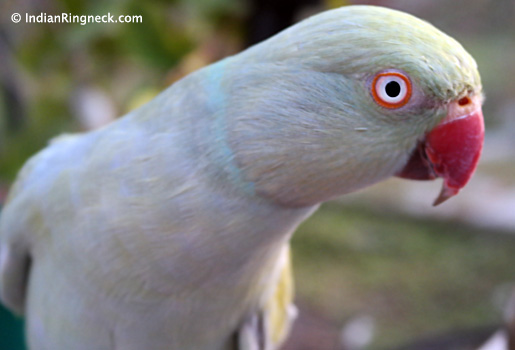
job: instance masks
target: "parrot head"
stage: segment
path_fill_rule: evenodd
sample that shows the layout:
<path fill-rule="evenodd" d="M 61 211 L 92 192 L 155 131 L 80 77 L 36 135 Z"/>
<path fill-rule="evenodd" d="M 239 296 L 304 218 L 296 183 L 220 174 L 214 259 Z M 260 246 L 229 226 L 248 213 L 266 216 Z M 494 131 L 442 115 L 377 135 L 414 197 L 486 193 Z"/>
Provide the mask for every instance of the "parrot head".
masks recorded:
<path fill-rule="evenodd" d="M 443 188 L 435 205 L 457 194 L 467 183 L 475 170 L 483 146 L 484 128 L 482 109 L 482 87 L 476 63 L 459 43 L 430 24 L 406 13 L 375 6 L 347 6 L 311 17 L 239 55 L 243 58 L 245 83 L 238 86 L 232 93 L 246 103 L 246 112 L 240 109 L 235 124 L 239 142 L 232 145 L 237 151 L 238 164 L 259 193 L 286 203 L 309 204 L 361 188 L 393 175 L 409 179 L 424 180 L 443 178 Z"/>

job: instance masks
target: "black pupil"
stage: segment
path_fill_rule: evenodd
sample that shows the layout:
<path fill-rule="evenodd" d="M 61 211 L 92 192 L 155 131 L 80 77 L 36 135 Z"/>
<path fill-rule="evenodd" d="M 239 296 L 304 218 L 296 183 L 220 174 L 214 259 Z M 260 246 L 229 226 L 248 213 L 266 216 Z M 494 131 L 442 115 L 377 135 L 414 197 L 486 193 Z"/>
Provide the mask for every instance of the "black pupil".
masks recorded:
<path fill-rule="evenodd" d="M 393 98 L 398 97 L 401 91 L 401 87 L 399 83 L 395 81 L 390 81 L 392 82 L 388 82 L 385 87 L 385 91 L 388 96 Z"/>

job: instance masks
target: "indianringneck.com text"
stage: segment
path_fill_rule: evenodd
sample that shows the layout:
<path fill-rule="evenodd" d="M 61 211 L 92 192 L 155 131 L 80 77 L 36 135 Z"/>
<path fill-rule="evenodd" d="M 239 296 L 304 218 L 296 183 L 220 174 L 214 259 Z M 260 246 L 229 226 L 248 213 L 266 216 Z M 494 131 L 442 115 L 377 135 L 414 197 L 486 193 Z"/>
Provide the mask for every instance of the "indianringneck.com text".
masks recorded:
<path fill-rule="evenodd" d="M 74 15 L 70 13 L 51 14 L 43 13 L 33 14 L 26 13 L 22 14 L 18 13 L 13 13 L 11 17 L 12 22 L 17 23 L 24 21 L 24 23 L 77 23 L 81 25 L 85 25 L 89 23 L 142 23 L 143 19 L 143 15 L 122 15 L 116 16 L 109 13 L 102 15 Z"/>

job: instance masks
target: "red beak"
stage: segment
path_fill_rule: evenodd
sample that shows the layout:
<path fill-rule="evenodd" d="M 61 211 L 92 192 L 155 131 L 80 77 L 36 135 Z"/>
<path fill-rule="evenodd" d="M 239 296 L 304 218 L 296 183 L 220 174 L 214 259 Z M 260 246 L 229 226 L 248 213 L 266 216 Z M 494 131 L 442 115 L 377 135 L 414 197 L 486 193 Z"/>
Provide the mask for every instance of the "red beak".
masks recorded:
<path fill-rule="evenodd" d="M 458 101 L 452 102 L 449 106 L 448 113 L 445 119 L 426 135 L 425 139 L 420 143 L 413 153 L 405 167 L 396 175 L 403 178 L 422 180 L 428 180 L 440 177 L 444 179 L 443 186 L 440 194 L 433 205 L 437 205 L 457 194 L 469 181 L 475 170 L 482 150 L 484 137 L 484 124 L 480 98 L 476 97 L 472 99 L 465 97 Z"/>

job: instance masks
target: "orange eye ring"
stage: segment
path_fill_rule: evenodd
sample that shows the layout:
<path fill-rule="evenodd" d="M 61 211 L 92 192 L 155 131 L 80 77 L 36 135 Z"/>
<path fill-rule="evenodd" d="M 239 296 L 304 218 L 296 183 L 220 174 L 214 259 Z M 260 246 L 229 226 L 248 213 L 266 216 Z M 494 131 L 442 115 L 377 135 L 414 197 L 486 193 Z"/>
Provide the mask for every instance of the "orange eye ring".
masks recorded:
<path fill-rule="evenodd" d="M 408 103 L 412 94 L 412 85 L 410 79 L 403 73 L 396 71 L 385 71 L 378 74 L 374 78 L 371 87 L 371 93 L 376 103 L 384 108 L 395 109 L 402 107 Z"/>

